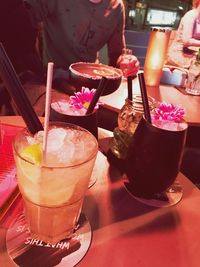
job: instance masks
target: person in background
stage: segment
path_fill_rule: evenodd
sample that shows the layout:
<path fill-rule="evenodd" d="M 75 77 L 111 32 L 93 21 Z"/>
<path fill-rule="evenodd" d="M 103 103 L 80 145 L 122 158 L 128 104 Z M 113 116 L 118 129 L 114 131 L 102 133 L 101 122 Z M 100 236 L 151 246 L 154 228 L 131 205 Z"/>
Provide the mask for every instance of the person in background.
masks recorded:
<path fill-rule="evenodd" d="M 167 60 L 167 64 L 174 65 L 180 67 L 186 68 L 187 69 L 189 68 L 192 61 L 192 60 L 196 58 L 196 51 L 197 53 L 199 46 L 200 48 L 200 0 L 193 0 L 193 9 L 188 11 L 182 18 L 181 20 L 174 39 L 171 44 L 168 50 Z"/>
<path fill-rule="evenodd" d="M 43 61 L 45 66 L 50 61 L 54 62 L 54 81 L 57 79 L 68 79 L 68 69 L 71 64 L 77 62 L 96 62 L 99 50 L 106 44 L 108 48 L 109 65 L 116 67 L 123 64 L 121 55 L 125 45 L 124 29 L 125 27 L 125 14 L 124 5 L 122 0 L 49 0 L 24 0 L 33 20 L 38 23 L 43 23 Z M 136 57 L 133 55 L 131 60 L 128 65 L 126 75 L 134 76 L 139 71 L 139 63 Z"/>

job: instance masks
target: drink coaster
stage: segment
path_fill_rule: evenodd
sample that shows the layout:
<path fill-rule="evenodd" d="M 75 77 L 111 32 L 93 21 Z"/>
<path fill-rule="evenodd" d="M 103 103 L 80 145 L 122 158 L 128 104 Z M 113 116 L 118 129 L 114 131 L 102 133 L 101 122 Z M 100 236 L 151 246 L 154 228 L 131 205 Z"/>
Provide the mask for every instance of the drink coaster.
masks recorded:
<path fill-rule="evenodd" d="M 36 267 L 34 266 L 43 267 L 51 267 L 56 266 L 63 267 L 74 266 L 78 264 L 83 258 L 86 254 L 91 244 L 92 236 L 92 232 L 90 224 L 88 220 L 85 215 L 81 213 L 75 235 L 70 239 L 65 239 L 59 242 L 54 244 L 46 243 L 41 240 L 31 238 L 29 230 L 26 224 L 24 213 L 21 213 L 17 218 L 15 223 L 12 227 L 8 229 L 6 240 L 6 244 L 8 253 L 11 258 L 18 266 L 29 267 Z"/>
<path fill-rule="evenodd" d="M 170 187 L 169 189 L 161 193 L 155 194 L 155 197 L 147 199 L 148 198 L 143 198 L 135 196 L 131 191 L 129 183 L 125 182 L 124 181 L 124 185 L 129 194 L 133 197 L 140 202 L 149 206 L 158 207 L 164 207 L 162 208 L 173 206 L 177 204 L 182 198 L 183 192 L 182 188 L 179 182 L 176 180 Z"/>

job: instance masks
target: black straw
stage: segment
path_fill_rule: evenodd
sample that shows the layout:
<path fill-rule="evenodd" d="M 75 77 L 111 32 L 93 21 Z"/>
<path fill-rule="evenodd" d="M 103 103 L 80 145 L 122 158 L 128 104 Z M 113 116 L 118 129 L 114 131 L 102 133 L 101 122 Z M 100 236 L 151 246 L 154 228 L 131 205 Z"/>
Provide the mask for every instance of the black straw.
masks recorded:
<path fill-rule="evenodd" d="M 127 78 L 128 94 L 128 98 L 131 102 L 133 97 L 132 94 L 132 78 L 133 77 L 129 76 Z"/>
<path fill-rule="evenodd" d="M 86 115 L 87 115 L 93 112 L 95 106 L 103 92 L 107 85 L 108 81 L 109 80 L 105 77 L 102 77 L 102 78 L 99 84 L 98 88 L 97 88 L 93 98 L 92 101 L 91 101 L 86 113 Z"/>
<path fill-rule="evenodd" d="M 149 122 L 151 125 L 151 118 L 149 106 L 147 93 L 146 86 L 144 78 L 144 74 L 143 73 L 139 73 L 138 75 L 140 87 L 141 93 L 143 104 L 144 111 L 144 115 L 148 123 Z"/>
<path fill-rule="evenodd" d="M 23 87 L 16 73 L 12 64 L 9 59 L 3 46 L 1 42 L 0 44 L 0 75 L 7 89 L 17 108 L 24 120 L 30 132 L 33 134 L 41 130 L 43 130 L 43 127 L 30 102 L 26 95 Z"/>

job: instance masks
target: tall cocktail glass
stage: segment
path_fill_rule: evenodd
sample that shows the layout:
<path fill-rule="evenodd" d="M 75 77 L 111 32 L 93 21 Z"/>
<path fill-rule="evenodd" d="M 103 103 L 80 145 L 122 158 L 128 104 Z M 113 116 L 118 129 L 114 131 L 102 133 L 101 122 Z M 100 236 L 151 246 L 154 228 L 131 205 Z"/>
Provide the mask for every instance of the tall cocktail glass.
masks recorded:
<path fill-rule="evenodd" d="M 96 138 L 88 131 L 76 125 L 64 123 L 56 123 L 50 125 L 45 162 L 40 159 L 40 153 L 41 133 L 38 134 L 36 139 L 25 129 L 16 136 L 13 143 L 13 147 L 16 164 L 18 184 L 25 204 L 25 215 L 32 238 L 42 239 L 45 242 L 55 243 L 63 239 L 71 237 L 75 230 L 89 182 L 92 172 L 98 149 Z"/>
<path fill-rule="evenodd" d="M 137 127 L 127 153 L 126 164 L 126 173 L 129 181 L 128 188 L 134 196 L 150 199 L 154 197 L 155 194 L 161 193 L 169 188 L 175 180 L 179 171 L 187 132 L 187 124 L 183 121 L 177 129 L 171 130 L 162 129 L 147 122 L 144 116 Z"/>

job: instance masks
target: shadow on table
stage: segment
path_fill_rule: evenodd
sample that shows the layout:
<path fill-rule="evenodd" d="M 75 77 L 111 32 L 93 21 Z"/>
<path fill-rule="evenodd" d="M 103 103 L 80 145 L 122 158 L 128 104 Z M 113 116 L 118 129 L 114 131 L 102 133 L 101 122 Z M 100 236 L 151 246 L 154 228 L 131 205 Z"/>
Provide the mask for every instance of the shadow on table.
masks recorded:
<path fill-rule="evenodd" d="M 89 192 L 86 196 L 84 201 L 82 209 L 85 215 L 88 217 L 92 230 L 95 230 L 100 228 L 100 211 L 98 206 L 99 206 L 94 196 Z"/>
<path fill-rule="evenodd" d="M 164 213 L 149 220 L 150 219 L 143 219 L 143 221 L 138 221 L 134 226 L 133 224 L 133 229 L 129 232 L 127 234 L 130 238 L 130 234 L 141 234 L 139 235 L 151 234 L 161 232 L 171 231 L 177 227 L 181 223 L 181 219 L 178 213 L 174 210 L 174 212 L 168 211 L 167 211 Z"/>
<path fill-rule="evenodd" d="M 87 195 L 84 203 L 83 210 L 89 219 L 93 231 L 109 225 L 115 223 L 126 220 L 143 215 L 152 211 L 157 208 L 147 206 L 139 202 L 129 195 L 124 186 L 122 180 L 117 180 L 119 181 L 114 182 L 109 186 L 109 190 L 103 192 L 97 200 L 94 194 L 90 193 Z M 99 215 L 103 212 L 103 216 Z"/>
<path fill-rule="evenodd" d="M 61 262 L 63 258 L 78 250 L 80 247 L 80 242 L 76 240 L 73 244 L 71 241 L 70 247 L 64 248 L 63 249 L 50 247 L 45 248 L 43 247 L 32 246 L 31 249 L 28 250 L 21 255 L 15 258 L 14 261 L 21 267 L 51 267 L 56 266 Z"/>
<path fill-rule="evenodd" d="M 122 222 L 125 228 L 127 224 L 130 224 L 132 219 L 134 220 L 132 227 L 129 226 L 127 230 L 127 234 L 135 233 L 144 234 L 145 231 L 152 232 L 156 232 L 165 230 L 169 230 L 174 228 L 180 223 L 180 219 L 177 212 L 175 208 L 170 209 L 164 208 L 160 212 L 160 208 L 151 207 L 141 203 L 132 197 L 126 190 L 122 183 L 117 182 L 112 184 L 112 188 L 102 201 L 103 202 L 107 202 L 106 209 L 104 213 L 103 217 L 100 218 L 100 208 L 101 204 L 96 202 L 95 196 L 91 195 L 87 196 L 86 205 L 87 209 L 84 211 L 90 219 L 90 223 L 93 231 L 98 230 L 105 227 L 113 224 L 116 227 L 117 224 L 121 225 Z M 90 205 L 87 204 L 90 203 Z M 123 232 L 126 233 L 126 231 Z"/>

